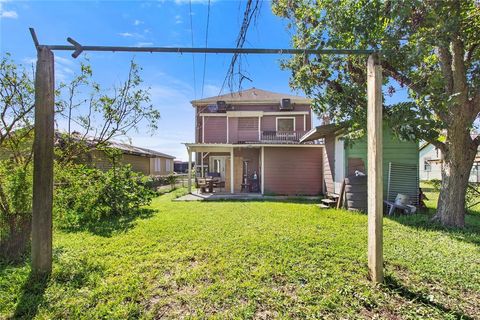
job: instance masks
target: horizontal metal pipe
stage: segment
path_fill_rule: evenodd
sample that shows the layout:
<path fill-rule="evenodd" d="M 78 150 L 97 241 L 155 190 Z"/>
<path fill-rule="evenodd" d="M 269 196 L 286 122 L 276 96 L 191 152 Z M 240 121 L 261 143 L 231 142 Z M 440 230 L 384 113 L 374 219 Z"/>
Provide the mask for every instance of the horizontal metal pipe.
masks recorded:
<path fill-rule="evenodd" d="M 122 52 L 143 52 L 182 53 L 204 53 L 247 54 L 328 54 L 347 55 L 351 54 L 358 55 L 367 55 L 376 52 L 375 50 L 359 50 L 337 49 L 289 49 L 267 48 L 199 48 L 177 47 L 126 47 L 104 46 L 81 46 L 82 51 L 99 51 Z M 51 50 L 75 51 L 77 48 L 74 46 L 64 45 L 41 45 Z"/>

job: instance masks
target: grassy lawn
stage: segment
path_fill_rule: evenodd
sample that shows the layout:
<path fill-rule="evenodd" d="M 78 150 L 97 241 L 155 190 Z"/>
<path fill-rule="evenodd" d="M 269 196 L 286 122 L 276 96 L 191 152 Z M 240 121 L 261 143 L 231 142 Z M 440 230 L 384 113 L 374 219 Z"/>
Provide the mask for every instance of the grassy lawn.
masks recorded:
<path fill-rule="evenodd" d="M 253 318 L 258 319 L 281 318 L 348 318 L 441 319 L 480 318 L 480 214 L 467 216 L 468 229 L 462 231 L 443 229 L 429 222 L 429 215 L 423 214 L 407 217 L 384 218 L 386 282 L 377 287 L 368 282 L 366 251 L 366 215 L 346 211 L 322 210 L 307 202 L 194 202 L 184 203 L 172 202 L 173 194 L 166 194 L 154 200 L 150 211 L 145 211 L 141 217 L 102 223 L 94 230 L 72 233 L 54 232 L 54 270 L 50 279 L 39 283 L 30 280 L 28 262 L 18 266 L 0 265 L 0 319 L 9 317 L 47 319 L 208 318 Z"/>

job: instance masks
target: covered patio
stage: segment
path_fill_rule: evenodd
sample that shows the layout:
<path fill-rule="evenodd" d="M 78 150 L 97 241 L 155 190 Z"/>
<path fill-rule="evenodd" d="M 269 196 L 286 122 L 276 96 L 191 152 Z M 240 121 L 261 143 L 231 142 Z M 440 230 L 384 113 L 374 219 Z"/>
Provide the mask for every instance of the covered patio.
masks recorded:
<path fill-rule="evenodd" d="M 222 195 L 229 194 L 238 194 L 242 195 L 249 194 L 264 194 L 264 188 L 263 178 L 264 172 L 264 146 L 253 144 L 205 144 L 185 143 L 188 154 L 188 192 L 192 194 L 192 171 L 193 153 L 195 153 L 195 182 L 202 181 L 210 182 L 210 178 L 214 177 L 221 182 L 220 186 L 212 188 L 202 186 L 204 196 L 211 194 Z"/>

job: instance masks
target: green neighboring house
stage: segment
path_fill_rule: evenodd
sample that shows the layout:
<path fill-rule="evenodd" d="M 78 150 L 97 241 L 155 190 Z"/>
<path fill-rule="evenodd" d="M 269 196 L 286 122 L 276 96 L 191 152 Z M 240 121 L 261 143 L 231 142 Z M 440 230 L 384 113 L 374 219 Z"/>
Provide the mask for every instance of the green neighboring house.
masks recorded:
<path fill-rule="evenodd" d="M 367 141 L 366 136 L 358 140 L 346 142 L 344 139 L 343 126 L 336 124 L 326 124 L 315 128 L 303 136 L 301 142 L 318 141 L 325 144 L 323 160 L 323 170 L 324 188 L 326 194 L 339 194 L 344 178 L 354 175 L 356 171 L 367 173 L 368 160 L 367 153 Z M 419 154 L 418 149 L 418 141 L 404 141 L 394 136 L 392 130 L 388 127 L 384 125 L 383 132 L 383 165 L 384 199 L 394 200 L 397 193 L 407 193 L 414 203 L 417 201 L 419 184 L 418 173 Z"/>

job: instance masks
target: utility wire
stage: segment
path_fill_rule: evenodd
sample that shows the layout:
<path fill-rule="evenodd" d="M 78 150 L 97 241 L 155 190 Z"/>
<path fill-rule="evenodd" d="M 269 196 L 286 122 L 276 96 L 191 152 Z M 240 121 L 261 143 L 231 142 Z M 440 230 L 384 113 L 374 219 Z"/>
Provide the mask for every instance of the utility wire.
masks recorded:
<path fill-rule="evenodd" d="M 190 22 L 191 34 L 191 43 L 192 49 L 194 46 L 194 41 L 193 26 L 192 7 L 192 1 L 190 0 L 189 3 Z M 193 73 L 193 75 L 194 97 L 196 101 L 196 77 L 195 58 L 195 54 L 192 53 Z"/>
<path fill-rule="evenodd" d="M 205 44 L 205 48 L 209 47 L 208 46 L 208 34 L 209 28 L 210 10 L 210 0 L 208 1 L 207 20 L 206 27 Z M 205 52 L 204 57 L 203 73 L 202 86 L 201 95 L 203 99 L 204 93 L 205 78 L 206 70 L 206 65 L 207 55 Z"/>
<path fill-rule="evenodd" d="M 242 49 L 246 40 L 248 30 L 252 20 L 256 20 L 260 12 L 261 4 L 262 0 L 248 0 L 246 4 L 243 16 L 242 23 L 241 27 L 236 40 L 236 49 Z M 238 90 L 241 90 L 243 80 L 251 80 L 246 74 L 242 67 L 242 56 L 238 53 L 234 53 L 229 66 L 228 70 L 221 87 L 220 94 L 224 89 L 227 84 L 231 92 L 233 92 L 235 84 L 235 77 L 238 76 Z M 236 67 L 238 71 L 235 72 Z"/>

